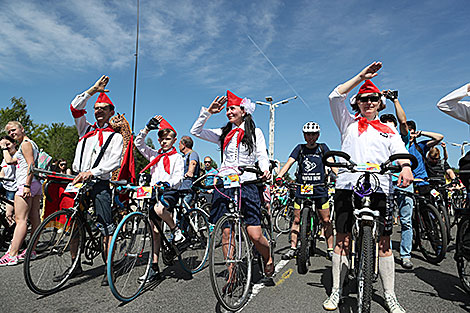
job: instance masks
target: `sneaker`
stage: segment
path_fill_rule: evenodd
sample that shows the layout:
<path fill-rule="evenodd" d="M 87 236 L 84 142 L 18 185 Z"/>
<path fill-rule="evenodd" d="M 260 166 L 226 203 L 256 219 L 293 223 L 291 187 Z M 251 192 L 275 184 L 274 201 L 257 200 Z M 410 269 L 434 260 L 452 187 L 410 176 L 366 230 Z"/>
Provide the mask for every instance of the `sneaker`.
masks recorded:
<path fill-rule="evenodd" d="M 405 309 L 399 304 L 395 294 L 391 294 L 387 293 L 385 295 L 385 303 L 390 313 L 406 313 Z"/>
<path fill-rule="evenodd" d="M 71 279 L 80 275 L 81 273 L 82 275 L 83 270 L 80 264 L 78 264 L 68 278 L 69 279 Z M 58 275 L 53 278 L 53 282 L 61 282 L 68 274 L 70 270 L 70 268 L 67 268 L 63 273 Z"/>
<path fill-rule="evenodd" d="M 157 266 L 156 271 L 152 266 L 149 271 L 148 276 L 146 275 L 145 274 L 138 278 L 139 283 L 140 282 L 142 282 L 145 280 L 146 276 L 147 278 L 146 282 L 148 283 L 154 281 L 160 280 L 161 278 L 161 274 Z"/>
<path fill-rule="evenodd" d="M 413 268 L 413 264 L 410 258 L 403 258 L 402 260 L 402 264 L 401 264 L 403 268 L 407 269 L 411 269 Z"/>
<path fill-rule="evenodd" d="M 25 259 L 25 255 L 27 251 L 26 249 L 22 251 L 18 256 L 18 260 L 23 260 Z M 34 251 L 31 253 L 30 260 L 33 260 L 37 258 L 37 254 L 36 251 Z"/>
<path fill-rule="evenodd" d="M 11 256 L 8 251 L 1 259 L 0 257 L 0 266 L 6 266 L 17 265 L 18 263 L 18 256 Z"/>
<path fill-rule="evenodd" d="M 296 255 L 296 251 L 297 253 L 296 249 L 292 248 L 291 248 L 283 255 L 282 255 L 281 259 L 284 260 L 288 260 L 293 259 Z"/>
<path fill-rule="evenodd" d="M 332 248 L 329 248 L 327 249 L 326 258 L 331 261 L 333 256 L 333 252 L 334 253 Z"/>
<path fill-rule="evenodd" d="M 186 239 L 182 233 L 182 232 L 179 228 L 175 228 L 173 232 L 173 241 L 176 245 L 177 244 L 181 243 Z"/>
<path fill-rule="evenodd" d="M 331 294 L 323 303 L 323 307 L 325 310 L 332 311 L 337 309 L 341 299 L 341 289 L 333 289 Z"/>

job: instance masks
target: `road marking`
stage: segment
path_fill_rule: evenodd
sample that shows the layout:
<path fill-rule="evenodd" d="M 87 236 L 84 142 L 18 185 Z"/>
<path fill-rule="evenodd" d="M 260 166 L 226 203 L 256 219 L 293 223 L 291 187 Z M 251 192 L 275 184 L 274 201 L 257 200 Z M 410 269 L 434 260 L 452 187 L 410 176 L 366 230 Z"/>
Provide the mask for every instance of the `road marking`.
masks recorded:
<path fill-rule="evenodd" d="M 284 281 L 290 277 L 293 272 L 293 269 L 291 268 L 290 267 L 287 271 L 282 274 L 281 278 L 278 282 L 277 281 L 275 285 L 277 286 L 281 285 Z"/>
<path fill-rule="evenodd" d="M 238 311 L 236 312 L 241 312 L 260 291 L 265 287 L 264 283 L 256 283 L 258 284 L 254 284 L 252 288 L 252 292 L 246 304 Z M 281 271 L 289 262 L 289 260 L 281 260 L 275 267 L 275 275 Z M 284 280 L 288 277 L 284 278 L 285 274 L 284 272 L 281 279 L 285 278 L 284 279 Z"/>

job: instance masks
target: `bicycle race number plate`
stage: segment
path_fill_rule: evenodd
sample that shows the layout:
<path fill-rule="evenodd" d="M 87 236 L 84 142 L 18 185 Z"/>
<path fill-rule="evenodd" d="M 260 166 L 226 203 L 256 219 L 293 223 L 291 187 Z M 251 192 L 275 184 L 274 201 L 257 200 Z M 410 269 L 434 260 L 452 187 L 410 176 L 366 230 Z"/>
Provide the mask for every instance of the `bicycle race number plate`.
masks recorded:
<path fill-rule="evenodd" d="M 83 185 L 83 183 L 78 183 L 74 185 L 71 183 L 69 183 L 64 191 L 66 193 L 77 193 L 79 190 Z"/>
<path fill-rule="evenodd" d="M 381 169 L 379 164 L 371 163 L 360 163 L 362 164 L 358 164 L 355 166 L 355 170 L 359 171 L 374 172 L 380 172 Z"/>
<path fill-rule="evenodd" d="M 430 191 L 430 192 L 433 197 L 438 197 L 440 194 L 437 190 L 433 189 Z"/>
<path fill-rule="evenodd" d="M 223 176 L 224 188 L 233 188 L 240 187 L 240 182 L 239 175 L 235 174 L 231 175 Z"/>
<path fill-rule="evenodd" d="M 300 191 L 301 195 L 312 195 L 313 193 L 313 185 L 308 184 L 304 184 L 300 186 Z"/>
<path fill-rule="evenodd" d="M 142 199 L 151 198 L 152 192 L 152 187 L 150 186 L 145 186 L 138 188 L 136 194 L 136 198 L 138 199 Z"/>

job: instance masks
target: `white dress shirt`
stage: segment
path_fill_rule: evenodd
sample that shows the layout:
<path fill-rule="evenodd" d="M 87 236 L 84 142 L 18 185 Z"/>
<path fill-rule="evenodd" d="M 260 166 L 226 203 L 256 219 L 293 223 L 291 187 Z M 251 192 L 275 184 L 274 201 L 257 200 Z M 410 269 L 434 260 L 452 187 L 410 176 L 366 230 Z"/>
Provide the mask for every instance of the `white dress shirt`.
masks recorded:
<path fill-rule="evenodd" d="M 388 160 L 391 155 L 399 153 L 409 154 L 396 129 L 392 128 L 394 134 L 382 133 L 369 125 L 366 131 L 359 135 L 358 122 L 354 116 L 348 110 L 345 104 L 346 94 L 340 94 L 337 87 L 329 96 L 330 106 L 334 120 L 341 134 L 341 150 L 345 152 L 351 156 L 351 160 L 358 164 L 370 162 L 371 163 L 380 164 Z M 352 173 L 340 168 L 336 184 L 336 188 L 341 189 L 352 189 L 355 185 L 361 173 Z M 389 193 L 392 189 L 390 175 L 377 175 L 380 182 L 380 188 L 376 192 Z"/>
<path fill-rule="evenodd" d="M 245 165 L 253 166 L 258 160 L 261 171 L 265 171 L 269 170 L 269 161 L 267 153 L 265 139 L 261 129 L 255 128 L 255 134 L 256 142 L 254 143 L 255 147 L 253 153 L 250 154 L 247 147 L 241 143 L 237 146 L 237 134 L 235 134 L 227 145 L 223 152 L 223 160 L 220 168 L 235 167 Z M 202 139 L 218 144 L 221 149 L 220 137 L 222 134 L 222 128 L 210 129 L 204 129 L 204 125 L 212 114 L 208 112 L 207 108 L 202 107 L 198 118 L 193 125 L 190 132 L 195 136 Z M 256 179 L 256 174 L 245 172 L 240 178 L 242 182 Z M 234 171 L 224 170 L 220 175 L 228 175 L 234 173 Z M 245 130 L 245 121 L 238 127 Z M 232 129 L 237 128 L 233 123 L 232 125 Z"/>
<path fill-rule="evenodd" d="M 75 152 L 75 156 L 72 167 L 75 172 L 80 172 L 91 171 L 94 177 L 104 180 L 109 180 L 112 172 L 120 167 L 121 163 L 121 157 L 123 145 L 123 139 L 121 134 L 115 133 L 100 162 L 95 168 L 91 168 L 100 152 L 102 147 L 99 146 L 98 134 L 94 136 L 87 138 L 86 141 L 83 139 L 78 142 Z M 72 107 L 78 110 L 82 110 L 85 109 L 87 101 L 91 97 L 86 91 L 84 93 L 77 95 L 71 103 Z M 85 135 L 88 129 L 92 124 L 88 122 L 84 116 L 75 119 L 75 124 L 80 138 Z M 103 132 L 103 146 L 112 132 Z M 82 159 L 81 166 L 80 165 L 80 156 L 81 156 L 83 141 L 86 142 Z M 105 124 L 102 128 L 106 128 L 109 124 Z M 95 130 L 91 126 L 89 130 Z"/>
<path fill-rule="evenodd" d="M 444 97 L 437 103 L 437 107 L 443 112 L 455 118 L 468 124 L 470 124 L 470 101 L 459 101 L 463 98 L 470 95 L 468 91 L 468 84 L 467 84 L 452 92 Z"/>
<path fill-rule="evenodd" d="M 158 163 L 150 168 L 151 176 L 151 184 L 152 186 L 159 182 L 168 182 L 170 186 L 176 189 L 181 185 L 184 175 L 184 161 L 182 156 L 178 153 L 169 156 L 170 164 L 170 175 L 165 171 L 162 157 Z M 147 146 L 145 142 L 145 139 L 148 133 L 147 129 L 145 128 L 140 131 L 138 135 L 135 139 L 135 146 L 139 151 L 147 160 L 151 161 L 159 155 L 158 151 Z"/>

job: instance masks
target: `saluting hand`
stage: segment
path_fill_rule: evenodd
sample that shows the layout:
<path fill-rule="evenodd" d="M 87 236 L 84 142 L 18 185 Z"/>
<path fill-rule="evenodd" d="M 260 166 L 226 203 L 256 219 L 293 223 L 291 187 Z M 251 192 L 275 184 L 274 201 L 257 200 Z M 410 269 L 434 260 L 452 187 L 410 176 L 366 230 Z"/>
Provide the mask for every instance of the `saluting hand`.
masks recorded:
<path fill-rule="evenodd" d="M 217 96 L 210 105 L 208 109 L 208 112 L 212 114 L 216 114 L 220 112 L 224 109 L 224 106 L 227 101 L 227 97 L 226 96 L 222 96 L 222 97 Z"/>
<path fill-rule="evenodd" d="M 88 93 L 91 95 L 92 95 L 98 92 L 100 93 L 103 92 L 109 92 L 109 90 L 105 88 L 109 81 L 109 77 L 104 75 L 102 77 L 97 80 L 93 86 L 89 89 Z"/>
<path fill-rule="evenodd" d="M 379 74 L 376 72 L 378 72 L 382 66 L 382 62 L 373 62 L 362 70 L 359 75 L 360 75 L 361 79 L 366 80 L 371 79 Z"/>

